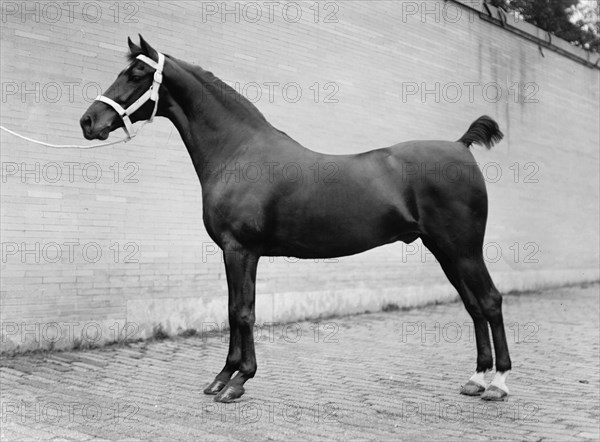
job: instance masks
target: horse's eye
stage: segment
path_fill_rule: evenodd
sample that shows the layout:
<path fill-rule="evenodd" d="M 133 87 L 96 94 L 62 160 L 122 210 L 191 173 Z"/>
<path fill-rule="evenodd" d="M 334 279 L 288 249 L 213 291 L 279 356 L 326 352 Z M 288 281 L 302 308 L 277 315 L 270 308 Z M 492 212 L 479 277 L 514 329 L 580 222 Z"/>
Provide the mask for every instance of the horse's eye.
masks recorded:
<path fill-rule="evenodd" d="M 140 76 L 132 76 L 131 79 L 132 81 L 136 82 L 140 80 L 141 80 L 142 77 Z"/>

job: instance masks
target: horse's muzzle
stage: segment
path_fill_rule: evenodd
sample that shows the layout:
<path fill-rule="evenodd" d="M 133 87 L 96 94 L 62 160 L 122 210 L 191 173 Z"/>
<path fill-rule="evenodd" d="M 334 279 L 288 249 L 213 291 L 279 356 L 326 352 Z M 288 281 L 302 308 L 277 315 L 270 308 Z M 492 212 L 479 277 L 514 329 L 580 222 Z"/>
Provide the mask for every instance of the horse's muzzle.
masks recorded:
<path fill-rule="evenodd" d="M 80 124 L 84 137 L 88 140 L 98 139 L 102 140 L 106 140 L 109 136 L 111 129 L 109 125 L 99 130 L 96 129 L 92 115 L 87 113 L 82 116 L 80 120 Z"/>

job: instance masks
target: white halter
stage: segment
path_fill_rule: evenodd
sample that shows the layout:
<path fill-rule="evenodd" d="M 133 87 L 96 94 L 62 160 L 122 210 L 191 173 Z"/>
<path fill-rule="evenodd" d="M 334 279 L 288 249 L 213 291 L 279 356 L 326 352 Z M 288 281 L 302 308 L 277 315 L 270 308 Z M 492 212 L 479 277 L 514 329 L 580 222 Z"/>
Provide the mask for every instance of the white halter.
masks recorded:
<path fill-rule="evenodd" d="M 148 57 L 140 54 L 136 58 L 144 62 L 156 70 L 154 74 L 153 82 L 149 89 L 126 109 L 111 99 L 100 94 L 95 100 L 103 102 L 111 106 L 123 120 L 124 126 L 123 128 L 127 136 L 126 142 L 128 141 L 137 135 L 137 134 L 145 124 L 152 121 L 157 112 L 159 95 L 159 89 L 163 78 L 162 73 L 164 66 L 164 55 L 158 52 L 158 63 Z M 133 113 L 146 103 L 149 100 L 154 101 L 154 109 L 149 119 L 144 121 L 138 129 L 134 130 L 130 117 Z"/>

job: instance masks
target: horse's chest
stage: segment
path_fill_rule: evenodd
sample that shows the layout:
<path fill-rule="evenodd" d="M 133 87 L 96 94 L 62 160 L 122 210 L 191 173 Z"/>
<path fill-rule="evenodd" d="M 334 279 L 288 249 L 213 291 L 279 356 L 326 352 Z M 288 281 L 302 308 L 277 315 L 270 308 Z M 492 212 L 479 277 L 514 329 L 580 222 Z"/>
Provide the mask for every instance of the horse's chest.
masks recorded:
<path fill-rule="evenodd" d="M 242 245 L 253 243 L 260 239 L 265 233 L 265 205 L 263 201 L 251 195 L 243 195 L 227 192 L 219 194 L 213 194 L 203 199 L 203 220 L 208 233 L 217 244 L 222 247 L 227 240 L 234 239 Z"/>

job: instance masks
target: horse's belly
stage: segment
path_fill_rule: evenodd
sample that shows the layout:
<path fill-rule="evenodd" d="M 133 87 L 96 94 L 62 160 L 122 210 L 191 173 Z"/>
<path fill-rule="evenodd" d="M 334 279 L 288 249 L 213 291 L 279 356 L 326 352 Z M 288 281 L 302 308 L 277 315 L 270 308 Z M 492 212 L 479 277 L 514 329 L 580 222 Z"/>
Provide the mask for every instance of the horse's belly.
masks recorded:
<path fill-rule="evenodd" d="M 407 242 L 411 242 L 419 236 L 416 225 L 405 219 L 393 208 L 379 213 L 374 213 L 370 210 L 366 210 L 362 216 L 349 216 L 329 213 L 327 217 L 306 217 L 287 222 L 279 223 L 270 243 L 264 254 L 274 256 L 291 256 L 299 258 L 331 258 L 352 255 L 386 244 L 401 240 Z"/>

